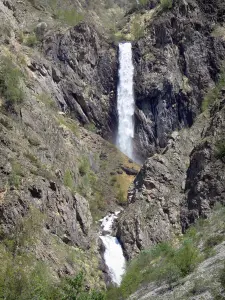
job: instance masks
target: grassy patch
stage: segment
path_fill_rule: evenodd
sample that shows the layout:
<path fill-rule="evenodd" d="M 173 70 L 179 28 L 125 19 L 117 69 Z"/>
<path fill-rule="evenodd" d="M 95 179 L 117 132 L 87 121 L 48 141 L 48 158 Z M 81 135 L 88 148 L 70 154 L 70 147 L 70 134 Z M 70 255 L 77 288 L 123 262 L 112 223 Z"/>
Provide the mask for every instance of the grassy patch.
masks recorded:
<path fill-rule="evenodd" d="M 220 75 L 220 77 L 214 88 L 209 91 L 208 92 L 204 98 L 203 102 L 202 103 L 202 110 L 203 112 L 212 106 L 215 101 L 220 97 L 221 93 L 221 90 L 224 86 L 225 88 L 225 72 L 223 71 Z"/>
<path fill-rule="evenodd" d="M 22 78 L 23 80 L 23 75 L 21 71 L 14 65 L 10 58 L 6 57 L 1 57 L 0 68 L 0 94 L 4 99 L 4 106 L 7 108 L 13 107 L 13 106 L 22 102 L 24 98 L 24 93 L 21 84 Z"/>
<path fill-rule="evenodd" d="M 10 175 L 9 176 L 9 185 L 18 189 L 21 183 L 21 178 L 25 176 L 25 174 L 23 170 L 23 168 L 20 163 L 16 162 L 17 161 L 12 161 L 11 163 L 12 171 Z"/>
<path fill-rule="evenodd" d="M 160 4 L 162 9 L 165 10 L 171 9 L 173 5 L 173 0 L 160 0 Z"/>
<path fill-rule="evenodd" d="M 67 169 L 64 175 L 63 181 L 65 186 L 68 187 L 72 192 L 74 189 L 74 182 L 71 171 L 68 169 Z"/>
<path fill-rule="evenodd" d="M 57 119 L 60 125 L 63 126 L 64 126 L 71 131 L 74 135 L 78 136 L 79 135 L 79 131 L 77 123 L 73 120 L 62 116 L 58 117 L 57 118 Z"/>
<path fill-rule="evenodd" d="M 78 25 L 82 20 L 83 22 L 84 17 L 83 15 L 77 12 L 74 8 L 71 8 L 67 10 L 63 9 L 56 9 L 54 13 L 54 17 L 63 23 L 69 26 L 74 26 Z"/>
<path fill-rule="evenodd" d="M 136 16 L 138 17 L 135 17 L 132 23 L 131 29 L 131 33 L 134 37 L 135 40 L 137 40 L 143 37 L 144 35 L 144 30 L 145 28 L 143 22 L 142 23 L 140 17 Z"/>
<path fill-rule="evenodd" d="M 25 152 L 27 153 L 24 153 L 24 155 L 32 164 L 38 168 L 41 168 L 41 164 L 39 160 L 36 156 L 29 152 Z"/>
<path fill-rule="evenodd" d="M 86 129 L 89 131 L 93 132 L 94 133 L 98 132 L 97 131 L 97 129 L 94 123 L 87 123 L 89 124 L 85 124 L 84 127 Z"/>
<path fill-rule="evenodd" d="M 57 106 L 55 102 L 52 98 L 51 95 L 50 95 L 46 93 L 42 93 L 38 95 L 37 98 L 40 101 L 48 107 L 54 110 L 58 109 L 57 108 Z"/>
<path fill-rule="evenodd" d="M 25 45 L 27 45 L 29 47 L 34 47 L 38 44 L 38 40 L 36 34 L 34 33 L 33 33 L 29 34 L 29 35 L 25 37 L 24 41 Z"/>
<path fill-rule="evenodd" d="M 88 159 L 84 157 L 80 162 L 79 167 L 79 172 L 82 177 L 89 173 L 90 169 L 90 167 Z"/>

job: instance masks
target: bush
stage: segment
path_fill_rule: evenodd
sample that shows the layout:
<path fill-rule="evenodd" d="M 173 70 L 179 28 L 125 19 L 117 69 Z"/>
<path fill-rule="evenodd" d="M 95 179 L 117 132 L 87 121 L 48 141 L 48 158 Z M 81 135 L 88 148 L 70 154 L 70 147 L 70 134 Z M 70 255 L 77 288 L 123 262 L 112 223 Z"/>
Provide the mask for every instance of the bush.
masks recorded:
<path fill-rule="evenodd" d="M 207 248 L 212 248 L 219 244 L 224 240 L 224 236 L 222 235 L 214 235 L 216 236 L 212 236 L 208 238 L 204 244 L 204 248 L 206 249 Z"/>
<path fill-rule="evenodd" d="M 90 170 L 90 167 L 89 162 L 87 158 L 82 158 L 82 159 L 79 165 L 79 172 L 81 176 L 83 176 L 87 174 Z"/>
<path fill-rule="evenodd" d="M 164 282 L 168 283 L 170 287 L 181 278 L 187 275 L 192 272 L 196 265 L 200 262 L 201 258 L 199 251 L 192 242 L 191 240 L 184 240 L 181 246 L 177 249 L 172 247 L 169 242 L 165 242 L 157 245 L 147 251 L 142 251 L 136 259 L 135 259 L 128 265 L 126 274 L 124 276 L 120 287 L 118 288 L 110 289 L 107 295 L 107 299 L 111 299 L 112 295 L 118 293 L 118 295 L 122 295 L 122 299 L 126 299 L 127 297 L 138 289 L 139 285 L 148 282 L 152 282 L 154 281 L 159 283 Z"/>
<path fill-rule="evenodd" d="M 171 9 L 173 5 L 173 0 L 160 0 L 160 3 L 163 10 Z"/>
<path fill-rule="evenodd" d="M 30 34 L 29 34 L 27 38 L 25 40 L 25 44 L 30 47 L 33 47 L 37 45 L 38 44 L 38 40 L 36 34 L 34 33 Z"/>
<path fill-rule="evenodd" d="M 22 73 L 13 63 L 8 57 L 1 57 L 0 68 L 0 93 L 1 95 L 4 99 L 4 104 L 6 108 L 9 108 L 16 104 L 18 104 L 22 102 L 24 98 L 24 93 L 21 84 L 21 80 L 23 79 L 23 75 Z"/>
<path fill-rule="evenodd" d="M 132 24 L 131 28 L 131 32 L 134 37 L 136 40 L 142 38 L 144 35 L 144 26 L 141 22 L 140 24 L 140 18 L 136 17 L 135 18 Z"/>
<path fill-rule="evenodd" d="M 221 140 L 217 142 L 216 145 L 216 152 L 215 154 L 216 158 L 221 159 L 223 159 L 225 156 L 225 140 Z"/>
<path fill-rule="evenodd" d="M 87 291 L 85 287 L 85 278 L 83 273 L 78 274 L 75 278 L 67 278 L 56 284 L 47 266 L 42 262 L 38 261 L 32 253 L 32 250 L 42 234 L 45 218 L 45 217 L 37 208 L 31 208 L 28 215 L 17 222 L 13 231 L 7 238 L 3 235 L 1 235 L 0 251 L 0 262 L 1 266 L 0 271 L 0 299 L 15 300 L 32 300 L 36 299 L 43 300 L 75 300 L 104 300 L 105 298 L 104 293 L 94 290 Z"/>
<path fill-rule="evenodd" d="M 55 18 L 59 20 L 67 25 L 71 26 L 75 26 L 79 24 L 84 18 L 82 14 L 78 13 L 75 9 L 72 8 L 68 10 L 56 10 L 54 14 Z"/>
<path fill-rule="evenodd" d="M 225 72 L 223 71 L 220 75 L 220 77 L 216 85 L 213 89 L 209 90 L 204 99 L 202 103 L 202 110 L 203 112 L 212 106 L 213 103 L 219 98 L 221 94 L 221 90 L 225 85 Z"/>
<path fill-rule="evenodd" d="M 72 119 L 66 117 L 60 116 L 56 119 L 58 119 L 59 124 L 64 126 L 69 130 L 75 135 L 77 136 L 79 135 L 78 126 L 76 122 Z"/>
<path fill-rule="evenodd" d="M 69 188 L 70 188 L 71 191 L 73 191 L 74 187 L 74 181 L 72 177 L 71 171 L 68 169 L 67 169 L 64 175 L 64 185 Z"/>
<path fill-rule="evenodd" d="M 105 300 L 105 296 L 104 293 L 93 290 L 89 292 L 85 289 L 85 281 L 84 273 L 80 272 L 76 277 L 72 278 L 66 278 L 63 283 L 62 286 L 62 295 L 64 300 Z"/>

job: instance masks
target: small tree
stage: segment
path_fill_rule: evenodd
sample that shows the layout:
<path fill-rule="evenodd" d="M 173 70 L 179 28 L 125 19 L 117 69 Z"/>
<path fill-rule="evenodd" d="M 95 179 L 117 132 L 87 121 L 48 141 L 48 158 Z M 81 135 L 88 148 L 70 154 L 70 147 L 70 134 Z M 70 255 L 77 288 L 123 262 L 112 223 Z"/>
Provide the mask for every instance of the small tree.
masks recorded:
<path fill-rule="evenodd" d="M 23 76 L 22 72 L 20 71 L 18 67 L 16 67 L 9 57 L 1 57 L 0 68 L 0 93 L 1 95 L 4 99 L 6 108 L 12 107 L 14 105 L 22 102 L 24 98 L 24 93 L 22 88 L 21 83 Z"/>
<path fill-rule="evenodd" d="M 163 10 L 171 9 L 173 5 L 173 0 L 160 0 L 160 3 Z"/>

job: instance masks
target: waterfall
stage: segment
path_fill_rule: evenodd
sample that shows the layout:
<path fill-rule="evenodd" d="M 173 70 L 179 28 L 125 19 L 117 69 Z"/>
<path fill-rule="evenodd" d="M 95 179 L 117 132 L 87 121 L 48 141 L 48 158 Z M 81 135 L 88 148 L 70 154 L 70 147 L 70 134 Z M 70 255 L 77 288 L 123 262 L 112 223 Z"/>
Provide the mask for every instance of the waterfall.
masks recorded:
<path fill-rule="evenodd" d="M 133 89 L 133 79 L 134 69 L 132 61 L 132 47 L 131 43 L 125 42 L 127 43 L 119 43 L 119 82 L 117 92 L 117 106 L 119 121 L 118 128 L 117 145 L 119 149 L 129 157 L 133 159 L 133 148 L 134 126 L 134 109 L 135 105 Z"/>
<path fill-rule="evenodd" d="M 125 259 L 123 253 L 122 248 L 117 238 L 111 235 L 112 233 L 112 229 L 113 223 L 117 217 L 120 212 L 118 211 L 113 214 L 110 214 L 101 220 L 101 225 L 102 231 L 100 237 L 103 243 L 105 248 L 104 257 L 105 264 L 107 265 L 112 282 L 119 286 L 121 282 L 122 278 L 123 273 L 124 275 L 125 269 Z"/>

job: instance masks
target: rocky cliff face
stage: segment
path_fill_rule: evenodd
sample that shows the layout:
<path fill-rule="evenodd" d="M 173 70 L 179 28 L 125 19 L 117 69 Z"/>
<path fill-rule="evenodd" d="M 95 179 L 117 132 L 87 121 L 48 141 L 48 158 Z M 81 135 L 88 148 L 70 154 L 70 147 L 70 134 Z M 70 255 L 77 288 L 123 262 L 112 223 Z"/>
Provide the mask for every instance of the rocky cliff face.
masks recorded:
<path fill-rule="evenodd" d="M 85 23 L 81 23 L 77 27 L 70 30 L 63 34 L 50 33 L 45 37 L 44 44 L 44 50 L 46 55 L 53 63 L 57 69 L 53 68 L 53 77 L 58 87 L 62 91 L 64 100 L 60 104 L 64 110 L 69 109 L 82 124 L 92 123 L 106 136 L 108 132 L 114 133 L 117 125 L 116 108 L 116 95 L 117 73 L 117 66 L 116 49 L 103 38 L 93 26 Z"/>
<path fill-rule="evenodd" d="M 136 65 L 136 83 L 135 87 L 137 108 L 136 113 L 136 140 L 138 144 L 143 146 L 146 155 L 155 152 L 157 148 L 166 147 L 161 152 L 147 159 L 132 185 L 128 194 L 128 206 L 120 219 L 118 229 L 118 236 L 122 243 L 126 255 L 129 259 L 141 250 L 161 241 L 169 239 L 183 231 L 200 216 L 206 217 L 217 200 L 224 202 L 224 183 L 223 179 L 224 165 L 222 161 L 216 157 L 216 142 L 223 139 L 223 94 L 221 90 L 219 103 L 208 118 L 207 114 L 196 117 L 199 112 L 201 103 L 206 91 L 214 86 L 222 66 L 225 53 L 224 32 L 216 36 L 213 32 L 215 26 L 214 22 L 221 22 L 221 15 L 224 10 L 224 6 L 219 0 L 213 9 L 213 18 L 208 15 L 209 3 L 203 10 L 201 1 L 174 2 L 173 9 L 150 21 L 151 26 L 147 27 L 148 34 L 134 46 L 134 58 Z M 183 129 L 179 132 L 174 131 L 191 125 L 190 129 Z"/>
<path fill-rule="evenodd" d="M 202 3 L 202 1 L 174 1 L 173 8 L 168 11 L 158 13 L 149 18 L 150 11 L 144 18 L 144 24 L 145 30 L 144 37 L 134 44 L 135 79 L 136 111 L 136 138 L 137 148 L 142 150 L 141 152 L 144 157 L 154 153 L 159 148 L 164 148 L 172 131 L 191 126 L 196 117 L 199 113 L 202 100 L 207 89 L 212 87 L 217 79 L 221 66 L 221 61 L 225 56 L 225 44 L 221 37 L 214 37 L 213 32 L 219 22 L 224 22 L 224 5 L 219 1 L 215 1 L 214 5 Z"/>

